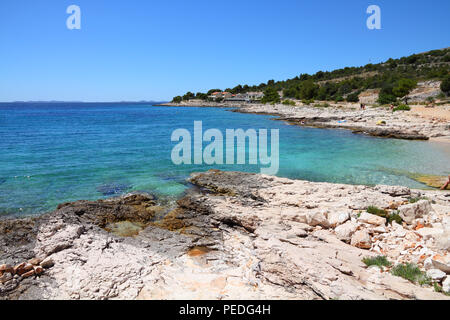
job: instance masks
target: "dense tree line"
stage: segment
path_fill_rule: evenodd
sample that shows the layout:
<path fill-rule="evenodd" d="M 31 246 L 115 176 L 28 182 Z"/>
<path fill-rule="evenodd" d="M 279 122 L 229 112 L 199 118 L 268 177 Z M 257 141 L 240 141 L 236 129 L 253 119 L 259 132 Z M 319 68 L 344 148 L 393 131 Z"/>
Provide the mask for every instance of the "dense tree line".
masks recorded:
<path fill-rule="evenodd" d="M 269 93 L 270 97 L 265 99 L 266 102 L 274 102 L 278 99 L 274 93 L 282 92 L 283 98 L 291 98 L 305 100 L 349 101 L 358 102 L 358 95 L 363 91 L 369 89 L 381 89 L 380 98 L 380 103 L 389 103 L 408 94 L 417 84 L 418 80 L 425 80 L 436 79 L 444 81 L 441 89 L 444 93 L 449 94 L 448 81 L 450 74 L 450 49 L 442 49 L 420 54 L 416 54 L 398 59 L 389 59 L 385 62 L 377 64 L 369 64 L 359 67 L 347 67 L 329 72 L 320 71 L 313 75 L 303 74 L 284 81 L 270 80 L 266 83 L 262 83 L 256 86 L 242 85 L 240 84 L 233 88 L 228 88 L 224 90 L 234 94 L 251 92 L 256 91 Z M 218 89 L 211 89 L 206 94 L 200 92 L 195 95 L 189 92 L 180 99 L 187 100 L 195 98 L 205 100 L 214 92 L 223 90 Z M 177 101 L 181 98 L 177 96 Z"/>

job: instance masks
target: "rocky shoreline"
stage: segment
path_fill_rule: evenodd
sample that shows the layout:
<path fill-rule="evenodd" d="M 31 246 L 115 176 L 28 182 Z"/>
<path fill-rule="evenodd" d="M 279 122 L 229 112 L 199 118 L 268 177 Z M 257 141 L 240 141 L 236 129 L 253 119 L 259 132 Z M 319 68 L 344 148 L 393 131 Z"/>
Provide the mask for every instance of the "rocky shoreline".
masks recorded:
<path fill-rule="evenodd" d="M 194 185 L 177 203 L 176 208 L 163 208 L 153 196 L 146 194 L 131 194 L 107 200 L 74 202 L 60 205 L 54 212 L 37 217 L 0 221 L 0 299 L 449 299 L 446 295 L 434 291 L 433 284 L 447 290 L 450 283 L 450 192 L 413 190 L 403 187 L 378 186 L 372 187 L 309 182 L 255 174 L 212 170 L 204 173 L 193 174 L 189 181 Z M 401 263 L 415 263 L 426 273 L 429 280 L 427 284 L 420 285 L 393 275 L 389 270 Z M 363 264 L 363 258 L 385 255 L 393 266 L 384 268 Z M 385 217 L 368 213 L 368 209 L 375 206 L 385 213 Z M 157 218 L 163 210 L 170 210 L 163 219 Z M 404 221 L 390 221 L 394 214 Z"/>
<path fill-rule="evenodd" d="M 270 105 L 247 103 L 232 103 L 228 102 L 218 103 L 210 102 L 188 101 L 189 102 L 163 104 L 162 106 L 205 107 L 224 107 L 233 108 L 233 112 L 260 114 L 272 115 L 278 117 L 275 119 L 284 121 L 296 125 L 320 128 L 341 129 L 346 129 L 358 134 L 366 134 L 378 137 L 412 140 L 426 140 L 439 138 L 442 141 L 450 141 L 450 122 L 445 119 L 423 117 L 413 111 L 407 112 L 395 112 L 382 108 L 373 108 L 369 107 L 365 110 L 359 110 L 359 104 L 344 103 L 336 104 L 332 103 L 327 107 L 316 107 L 304 105 L 300 105 L 295 107 L 282 105 L 283 104 Z M 450 106 L 441 106 L 440 108 L 450 111 Z"/>

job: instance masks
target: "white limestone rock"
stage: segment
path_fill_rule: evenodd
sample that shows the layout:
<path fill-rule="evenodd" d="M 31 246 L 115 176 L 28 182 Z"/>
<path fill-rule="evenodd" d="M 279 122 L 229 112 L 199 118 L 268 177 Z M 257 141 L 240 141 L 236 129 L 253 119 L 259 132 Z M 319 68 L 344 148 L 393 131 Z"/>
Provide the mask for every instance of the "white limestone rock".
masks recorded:
<path fill-rule="evenodd" d="M 343 224 L 339 226 L 334 229 L 337 238 L 343 241 L 348 242 L 350 241 L 352 236 L 356 231 L 358 227 L 357 223 L 350 221 L 348 221 Z"/>
<path fill-rule="evenodd" d="M 386 220 L 385 218 L 374 215 L 367 212 L 362 212 L 359 218 L 358 217 L 358 221 L 374 225 L 379 226 L 385 225 L 386 224 Z"/>
<path fill-rule="evenodd" d="M 328 214 L 327 219 L 332 228 L 340 225 L 344 223 L 351 218 L 349 212 L 342 212 L 334 211 L 329 213 Z"/>
<path fill-rule="evenodd" d="M 370 236 L 367 230 L 359 230 L 354 233 L 351 239 L 351 245 L 362 249 L 370 249 L 372 245 Z"/>
<path fill-rule="evenodd" d="M 438 269 L 431 269 L 427 271 L 427 276 L 431 278 L 433 280 L 437 281 L 441 281 L 446 275 L 446 273 Z"/>
<path fill-rule="evenodd" d="M 431 206 L 430 201 L 426 200 L 421 200 L 415 203 L 402 206 L 399 207 L 399 214 L 402 219 L 408 224 L 413 224 L 415 219 L 423 217 L 425 215 L 429 214 L 432 209 Z"/>

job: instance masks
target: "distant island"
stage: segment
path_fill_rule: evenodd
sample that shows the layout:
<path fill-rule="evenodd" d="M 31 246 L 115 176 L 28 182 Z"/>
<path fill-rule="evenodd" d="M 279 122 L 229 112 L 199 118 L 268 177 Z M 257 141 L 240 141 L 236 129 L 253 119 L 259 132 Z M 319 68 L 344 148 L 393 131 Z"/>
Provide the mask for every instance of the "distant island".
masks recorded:
<path fill-rule="evenodd" d="M 43 104 L 41 103 L 50 104 L 58 104 L 62 103 L 79 104 L 99 104 L 103 103 L 108 104 L 150 104 L 154 105 L 166 103 L 168 101 L 147 101 L 143 100 L 141 101 L 118 101 L 108 102 L 102 101 L 96 102 L 88 101 L 90 102 L 82 101 L 20 101 L 4 102 L 0 102 L 0 104 L 22 104 L 26 103 L 30 104 L 32 103 L 36 103 Z"/>

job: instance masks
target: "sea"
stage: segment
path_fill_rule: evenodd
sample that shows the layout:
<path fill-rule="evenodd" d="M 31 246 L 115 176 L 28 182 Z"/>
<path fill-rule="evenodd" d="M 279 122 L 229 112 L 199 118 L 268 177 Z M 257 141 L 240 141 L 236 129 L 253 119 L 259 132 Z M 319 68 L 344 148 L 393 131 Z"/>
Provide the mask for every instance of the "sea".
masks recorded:
<path fill-rule="evenodd" d="M 225 133 L 227 129 L 279 130 L 279 170 L 277 176 L 311 181 L 371 185 L 399 185 L 415 188 L 428 188 L 412 178 L 417 174 L 446 175 L 450 173 L 450 145 L 436 142 L 412 141 L 379 138 L 356 134 L 346 130 L 307 128 L 288 124 L 282 121 L 274 121 L 273 116 L 237 113 L 228 108 L 166 107 L 143 103 L 0 103 L 0 217 L 37 215 L 54 210 L 58 204 L 78 200 L 93 200 L 117 196 L 131 192 L 148 192 L 168 201 L 179 198 L 190 186 L 187 179 L 191 173 L 215 169 L 233 171 L 260 172 L 262 164 L 191 164 L 174 165 L 171 157 L 172 151 L 178 142 L 171 141 L 172 133 L 178 129 L 185 129 L 193 133 L 194 121 L 202 121 L 203 130 L 213 128 Z"/>

